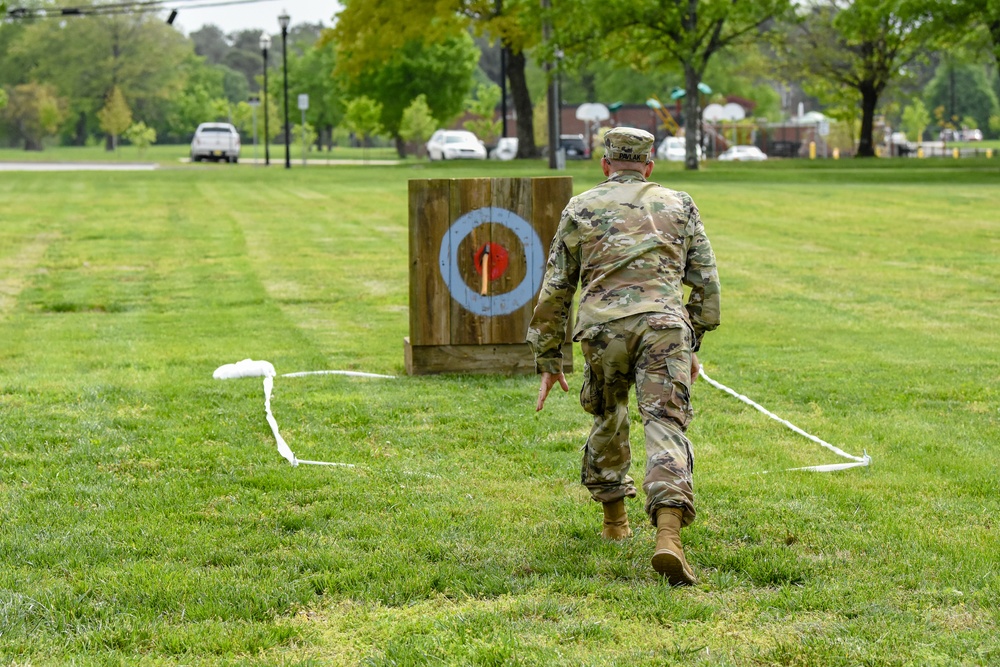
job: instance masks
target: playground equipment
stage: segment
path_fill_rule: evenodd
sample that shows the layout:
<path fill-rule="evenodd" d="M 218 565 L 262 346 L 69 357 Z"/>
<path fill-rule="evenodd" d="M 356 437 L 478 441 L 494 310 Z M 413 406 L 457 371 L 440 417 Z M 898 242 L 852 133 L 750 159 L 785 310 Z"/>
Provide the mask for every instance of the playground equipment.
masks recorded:
<path fill-rule="evenodd" d="M 678 136 L 680 132 L 680 128 L 675 119 L 655 95 L 646 100 L 646 106 L 650 108 L 656 115 L 660 119 L 662 127 L 673 136 Z"/>

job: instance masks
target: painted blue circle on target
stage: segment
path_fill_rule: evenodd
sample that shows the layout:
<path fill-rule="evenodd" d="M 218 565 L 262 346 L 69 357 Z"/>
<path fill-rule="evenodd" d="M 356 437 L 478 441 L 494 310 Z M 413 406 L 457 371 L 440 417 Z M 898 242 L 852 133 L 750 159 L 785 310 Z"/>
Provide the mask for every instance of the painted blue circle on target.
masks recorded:
<path fill-rule="evenodd" d="M 510 314 L 529 303 L 542 284 L 544 261 L 540 261 L 544 255 L 541 241 L 537 233 L 527 221 L 511 211 L 499 208 L 484 207 L 469 212 L 459 217 L 443 236 L 439 256 L 439 266 L 442 277 L 452 297 L 462 306 L 474 314 L 485 316 L 493 316 Z M 487 223 L 496 223 L 508 228 L 516 235 L 523 247 L 526 260 L 526 270 L 524 278 L 512 291 L 502 294 L 484 296 L 471 289 L 461 277 L 458 262 L 458 249 L 461 242 L 479 226 Z"/>

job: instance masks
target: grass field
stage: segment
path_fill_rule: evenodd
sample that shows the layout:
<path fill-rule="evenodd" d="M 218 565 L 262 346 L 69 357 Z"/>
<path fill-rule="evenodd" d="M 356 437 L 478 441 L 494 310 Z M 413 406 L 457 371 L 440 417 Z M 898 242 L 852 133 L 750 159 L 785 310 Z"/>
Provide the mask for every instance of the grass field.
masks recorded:
<path fill-rule="evenodd" d="M 166 165 L 175 165 L 190 156 L 189 144 L 177 145 L 154 145 L 142 152 L 130 145 L 121 146 L 117 151 L 108 152 L 103 145 L 84 147 L 52 146 L 40 151 L 28 151 L 12 148 L 0 148 L 0 162 L 107 162 L 140 163 L 156 162 Z M 369 159 L 397 159 L 395 148 L 358 148 L 338 146 L 329 151 L 308 153 L 308 160 Z M 271 144 L 270 155 L 273 165 L 284 165 L 284 144 Z M 250 162 L 254 157 L 254 146 L 248 141 L 241 147 L 241 159 Z M 291 160 L 297 164 L 301 162 L 301 148 L 293 144 L 290 151 Z M 256 157 L 262 162 L 266 158 L 263 145 L 257 147 Z"/>
<path fill-rule="evenodd" d="M 302 169 L 199 167 L 143 173 L 4 173 L 0 186 L 0 664 L 615 665 L 1000 665 L 1000 463 L 1000 161 L 901 161 L 710 166 L 696 175 L 663 164 L 658 181 L 690 192 L 699 204 L 718 257 L 723 286 L 723 327 L 706 338 L 701 358 L 710 375 L 854 455 L 869 451 L 872 467 L 828 474 L 771 472 L 842 460 L 701 382 L 694 388 L 697 522 L 683 534 L 700 585 L 671 590 L 649 568 L 654 538 L 637 499 L 629 505 L 636 536 L 618 545 L 599 539 L 600 511 L 579 484 L 579 450 L 588 426 L 576 399 L 581 374 L 535 415 L 536 378 L 455 376 L 371 380 L 332 376 L 276 379 L 273 407 L 283 434 L 300 458 L 355 464 L 355 468 L 290 467 L 279 457 L 264 418 L 260 379 L 213 381 L 216 366 L 248 357 L 272 361 L 279 373 L 337 368 L 402 375 L 408 287 L 406 182 L 409 178 L 547 174 L 541 163 Z M 597 182 L 597 164 L 571 164 L 577 192 Z M 634 460 L 643 461 L 642 437 L 634 437 Z"/>
<path fill-rule="evenodd" d="M 86 147 L 50 146 L 41 151 L 26 151 L 15 148 L 0 148 L 0 162 L 88 162 L 157 163 L 166 166 L 175 166 L 190 156 L 189 144 L 154 145 L 142 152 L 130 145 L 125 145 L 113 152 L 106 151 L 103 145 Z M 329 151 L 310 151 L 307 155 L 307 161 L 321 162 L 327 160 L 397 160 L 398 156 L 394 147 L 359 148 L 335 146 Z M 951 148 L 981 152 L 977 157 L 984 159 L 985 149 L 994 149 L 994 159 L 1000 160 L 1000 140 L 975 142 L 950 142 L 944 156 L 934 153 L 928 155 L 927 161 L 932 163 L 938 160 L 951 160 Z M 252 142 L 246 140 L 241 149 L 241 161 L 252 162 L 254 158 L 264 162 L 265 157 L 264 146 L 258 146 L 255 153 Z M 275 143 L 269 148 L 272 164 L 284 166 L 284 143 Z M 289 153 L 293 165 L 300 165 L 302 156 L 300 146 L 293 144 Z M 406 161 L 413 163 L 423 160 L 410 155 Z M 906 164 L 917 160 L 894 160 Z M 828 159 L 820 159 L 817 164 L 829 163 Z"/>

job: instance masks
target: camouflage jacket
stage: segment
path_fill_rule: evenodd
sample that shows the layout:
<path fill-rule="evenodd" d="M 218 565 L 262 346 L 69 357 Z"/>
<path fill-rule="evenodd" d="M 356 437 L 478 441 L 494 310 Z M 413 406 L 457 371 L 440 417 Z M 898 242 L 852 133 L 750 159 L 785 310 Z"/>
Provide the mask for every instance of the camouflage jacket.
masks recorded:
<path fill-rule="evenodd" d="M 560 224 L 551 245 L 544 279 L 526 338 L 535 356 L 537 373 L 561 371 L 561 351 L 572 301 L 579 282 L 583 284 L 573 340 L 586 340 L 590 328 L 615 319 L 646 312 L 660 314 L 667 324 L 693 327 L 696 351 L 704 334 L 720 324 L 720 287 L 714 254 L 705 232 L 698 209 L 689 195 L 646 181 L 638 171 L 618 171 L 603 183 L 571 199 L 562 214 Z M 688 302 L 683 304 L 683 284 L 692 287 Z"/>

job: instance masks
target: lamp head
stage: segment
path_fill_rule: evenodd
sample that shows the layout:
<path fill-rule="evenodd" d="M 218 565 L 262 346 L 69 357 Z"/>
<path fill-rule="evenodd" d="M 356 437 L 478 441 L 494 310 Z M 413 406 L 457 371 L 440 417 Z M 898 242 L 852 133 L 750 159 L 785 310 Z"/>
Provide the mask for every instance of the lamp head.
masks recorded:
<path fill-rule="evenodd" d="M 278 18 L 280 27 L 284 32 L 288 28 L 290 21 L 290 17 L 284 9 L 282 13 Z"/>
<path fill-rule="evenodd" d="M 262 33 L 260 39 L 259 44 L 262 51 L 265 51 L 269 49 L 271 44 L 271 37 L 266 33 Z"/>

